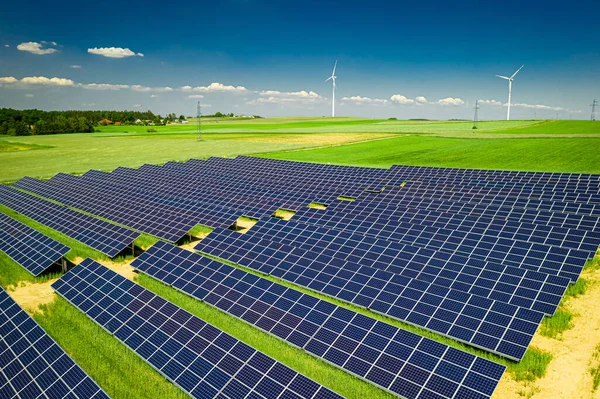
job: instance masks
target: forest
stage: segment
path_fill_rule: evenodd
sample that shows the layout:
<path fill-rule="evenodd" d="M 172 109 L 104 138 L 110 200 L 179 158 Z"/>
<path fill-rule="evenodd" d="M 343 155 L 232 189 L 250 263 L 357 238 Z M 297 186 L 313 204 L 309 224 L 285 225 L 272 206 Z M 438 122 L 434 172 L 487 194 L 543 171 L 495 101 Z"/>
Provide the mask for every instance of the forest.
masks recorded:
<path fill-rule="evenodd" d="M 87 133 L 94 132 L 98 122 L 107 119 L 113 122 L 120 122 L 123 124 L 134 124 L 136 120 L 153 120 L 160 119 L 160 115 L 156 115 L 149 111 L 91 111 L 81 110 L 59 111 L 44 111 L 35 109 L 25 110 L 17 110 L 9 108 L 0 108 L 0 135 L 24 136 L 31 135 L 39 135 L 73 133 Z"/>

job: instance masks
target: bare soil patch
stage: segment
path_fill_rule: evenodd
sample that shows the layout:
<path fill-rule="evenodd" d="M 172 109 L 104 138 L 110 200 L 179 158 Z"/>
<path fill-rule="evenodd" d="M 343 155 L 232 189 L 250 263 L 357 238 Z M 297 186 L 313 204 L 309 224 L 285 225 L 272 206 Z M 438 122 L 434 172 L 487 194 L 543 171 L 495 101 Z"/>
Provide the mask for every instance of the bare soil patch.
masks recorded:
<path fill-rule="evenodd" d="M 54 298 L 54 291 L 50 286 L 58 279 L 53 279 L 42 283 L 34 283 L 22 282 L 12 290 L 7 291 L 12 298 L 26 311 L 30 314 L 39 311 L 39 306 L 53 302 Z"/>
<path fill-rule="evenodd" d="M 544 351 L 550 352 L 553 356 L 544 377 L 533 382 L 516 382 L 509 373 L 505 373 L 493 397 L 497 399 L 520 399 L 524 398 L 541 399 L 569 399 L 573 398 L 588 399 L 600 398 L 600 390 L 593 392 L 593 381 L 590 371 L 590 365 L 594 364 L 594 354 L 596 346 L 600 343 L 600 312 L 597 307 L 600 302 L 600 270 L 586 270 L 581 274 L 588 282 L 588 288 L 584 295 L 569 299 L 565 306 L 573 315 L 573 328 L 563 332 L 560 340 L 541 336 L 538 332 L 534 337 L 532 345 Z"/>

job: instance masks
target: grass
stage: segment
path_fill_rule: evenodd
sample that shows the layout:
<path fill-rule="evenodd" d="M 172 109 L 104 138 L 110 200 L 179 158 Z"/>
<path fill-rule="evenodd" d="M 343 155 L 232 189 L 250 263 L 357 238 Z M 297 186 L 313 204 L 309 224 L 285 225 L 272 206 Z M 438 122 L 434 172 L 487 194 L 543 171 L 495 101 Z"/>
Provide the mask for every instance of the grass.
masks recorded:
<path fill-rule="evenodd" d="M 197 143 L 194 124 L 161 126 L 154 127 L 157 133 L 148 133 L 145 126 L 117 126 L 101 127 L 101 133 L 18 137 L 0 136 L 0 182 L 14 181 L 24 176 L 49 177 L 59 172 L 70 173 L 81 173 L 90 169 L 111 170 L 119 166 L 137 167 L 145 163 L 159 164 L 172 160 L 202 159 L 211 156 L 231 156 L 263 153 L 277 158 L 371 166 L 388 166 L 394 163 L 400 163 L 445 166 L 587 172 L 600 171 L 599 155 L 592 150 L 600 143 L 600 127 L 590 121 L 565 121 L 551 122 L 529 121 L 482 121 L 475 135 L 470 121 L 390 121 L 354 118 L 275 118 L 250 120 L 225 118 L 220 120 L 203 118 L 204 141 Z M 520 137 L 516 141 L 500 137 Z M 305 151 L 279 153 L 301 149 Z M 22 151 L 35 148 L 40 151 Z"/>
<path fill-rule="evenodd" d="M 51 148 L 52 147 L 32 144 L 28 144 L 16 142 L 0 142 L 0 153 L 5 152 L 26 151 L 31 150 Z"/>
<path fill-rule="evenodd" d="M 595 348 L 595 350 L 592 356 L 592 358 L 591 362 L 597 364 L 594 366 L 590 367 L 590 370 L 589 370 L 593 380 L 593 391 L 596 391 L 600 385 L 600 344 L 598 344 Z"/>
<path fill-rule="evenodd" d="M 326 204 L 314 202 L 313 202 L 308 205 L 308 208 L 324 210 L 326 209 L 328 205 Z"/>
<path fill-rule="evenodd" d="M 294 151 L 263 153 L 261 157 L 299 161 L 387 168 L 394 164 L 446 167 L 456 167 L 513 170 L 576 172 L 581 173 L 600 173 L 600 153 L 595 149 L 600 148 L 600 138 L 498 138 L 476 139 L 420 136 L 403 136 L 389 139 L 325 148 Z"/>
<path fill-rule="evenodd" d="M 160 240 L 156 237 L 146 234 L 142 233 L 134 242 L 133 245 L 144 250 L 148 249 L 149 248 L 157 242 Z"/>
<path fill-rule="evenodd" d="M 540 335 L 556 339 L 560 339 L 563 332 L 573 327 L 572 323 L 573 315 L 572 313 L 562 309 L 558 309 L 552 317 L 547 317 L 543 319 L 540 329 Z"/>
<path fill-rule="evenodd" d="M 570 284 L 567 288 L 559 306 L 555 313 L 552 317 L 545 317 L 542 321 L 540 329 L 540 334 L 547 337 L 561 340 L 563 332 L 568 330 L 573 327 L 572 320 L 574 316 L 571 312 L 566 309 L 565 305 L 569 299 L 585 294 L 588 284 L 587 280 L 581 276 L 576 283 Z"/>
<path fill-rule="evenodd" d="M 526 354 L 519 363 L 514 363 L 508 370 L 513 374 L 515 381 L 533 381 L 544 376 L 548 365 L 552 359 L 552 355 L 549 353 L 541 351 L 535 348 L 529 348 Z"/>
<path fill-rule="evenodd" d="M 283 220 L 290 220 L 296 213 L 296 211 L 281 208 L 277 209 L 273 215 L 273 217 L 275 217 L 279 218 Z"/>
<path fill-rule="evenodd" d="M 34 313 L 33 317 L 84 370 L 114 399 L 143 398 L 190 398 L 178 388 L 172 384 L 150 366 L 131 350 L 61 297 L 57 297 L 52 303 L 40 306 L 40 312 Z"/>

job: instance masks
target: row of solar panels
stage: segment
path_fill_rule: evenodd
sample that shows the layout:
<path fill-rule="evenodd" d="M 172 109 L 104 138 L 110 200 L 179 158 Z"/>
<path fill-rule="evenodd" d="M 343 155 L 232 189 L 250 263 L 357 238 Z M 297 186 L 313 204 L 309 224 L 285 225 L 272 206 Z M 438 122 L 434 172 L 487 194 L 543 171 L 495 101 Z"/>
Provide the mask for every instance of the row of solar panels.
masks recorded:
<path fill-rule="evenodd" d="M 447 346 L 355 312 L 335 305 L 241 270 L 164 243 L 157 243 L 133 262 L 133 267 L 168 284 L 181 291 L 261 329 L 315 356 L 396 394 L 406 398 L 479 398 L 490 397 L 506 367 Z"/>
<path fill-rule="evenodd" d="M 406 252 L 411 245 L 433 250 L 443 256 L 444 253 L 457 253 L 475 260 L 479 259 L 485 262 L 524 268 L 563 276 L 576 280 L 586 260 L 593 252 L 590 248 L 597 247 L 598 237 L 591 234 L 583 240 L 588 253 L 569 248 L 565 251 L 562 246 L 571 244 L 576 245 L 582 230 L 574 230 L 551 232 L 543 229 L 535 238 L 531 231 L 537 225 L 500 225 L 491 235 L 489 230 L 485 230 L 485 235 L 473 230 L 482 229 L 481 224 L 476 226 L 474 221 L 470 231 L 464 223 L 461 230 L 452 230 L 419 225 L 414 223 L 397 224 L 403 219 L 395 218 L 385 224 L 379 219 L 367 231 L 364 221 L 356 230 L 361 234 L 386 237 L 388 241 L 396 241 L 405 245 L 396 249 L 396 255 L 401 252 Z M 353 225 L 345 218 L 333 226 L 331 220 L 341 213 L 327 210 L 327 214 L 333 218 L 324 223 L 324 213 L 305 211 L 298 220 L 317 225 L 325 224 L 329 227 L 348 228 L 352 229 Z M 524 304 L 523 297 L 531 296 L 532 291 L 528 291 L 528 287 L 520 287 L 518 281 L 513 283 L 511 288 L 514 292 L 517 286 L 522 291 L 526 291 L 527 295 L 511 296 L 511 292 L 505 292 L 506 288 L 502 284 L 497 291 L 486 291 L 498 298 L 505 298 L 509 302 Z M 552 314 L 556 306 L 556 298 L 563 294 L 562 285 L 558 284 L 559 288 L 552 292 L 542 291 L 542 304 L 534 304 L 541 310 L 548 314 Z M 553 240 L 552 233 L 563 238 L 557 245 L 535 245 L 528 241 Z M 442 227 L 448 227 L 458 222 L 458 217 L 447 220 L 453 214 L 446 214 Z M 203 167 L 212 164 L 230 163 L 235 161 L 221 161 L 200 163 Z M 364 245 L 364 240 L 355 239 L 351 244 Z M 82 181 L 84 178 L 69 178 L 68 183 Z M 411 215 L 410 222 L 419 221 L 419 215 Z M 490 281 L 483 281 L 484 286 L 477 289 L 491 288 L 485 286 Z M 104 174 L 103 179 L 110 178 L 112 174 Z M 362 254 L 368 261 L 372 260 L 368 255 Z M 380 248 L 371 248 L 371 254 Z M 446 263 L 440 270 L 444 271 L 447 267 Z M 505 278 L 514 280 L 513 276 L 509 275 Z M 423 261 L 428 260 L 421 257 L 416 258 Z M 311 216 L 319 217 L 318 221 Z M 384 265 L 385 259 L 379 262 Z M 126 180 L 122 183 L 132 183 Z M 88 189 L 94 186 L 84 186 Z M 485 291 L 475 291 L 481 294 Z M 368 266 L 375 266 L 369 262 Z"/>
<path fill-rule="evenodd" d="M 70 398 L 93 399 L 108 398 L 108 396 L 65 352 L 4 290 L 0 287 L 0 398 Z"/>
<path fill-rule="evenodd" d="M 132 244 L 134 240 L 138 238 L 140 234 L 130 230 L 110 223 L 29 194 L 4 185 L 0 185 L 0 204 L 5 206 L 39 223 L 58 231 L 107 255 L 113 257 Z"/>
<path fill-rule="evenodd" d="M 188 256 L 197 262 L 219 267 L 220 271 L 213 274 L 202 290 L 213 288 L 212 299 L 200 296 L 198 289 L 188 293 L 223 309 L 223 303 L 217 304 L 222 298 L 226 303 L 237 296 L 239 311 L 248 312 L 244 318 L 241 313 L 235 315 L 247 321 L 254 320 L 255 325 L 282 338 L 312 354 L 339 366 L 356 375 L 404 397 L 430 397 L 433 391 L 446 398 L 464 395 L 487 397 L 491 395 L 503 372 L 503 366 L 493 365 L 494 373 L 490 374 L 488 362 L 474 357 L 470 362 L 464 359 L 465 354 L 452 349 L 440 349 L 441 345 L 402 330 L 397 333 L 390 332 L 391 326 L 373 327 L 374 321 L 357 314 L 348 319 L 348 311 L 306 295 L 299 301 L 299 292 L 290 290 L 278 299 L 295 300 L 302 305 L 286 314 L 265 308 L 281 301 L 263 292 L 249 291 L 242 296 L 241 285 L 227 295 L 221 290 L 232 283 L 231 279 L 237 273 L 238 282 L 248 284 L 251 279 L 256 286 L 270 285 L 272 295 L 285 287 L 240 271 L 230 267 L 164 244 L 159 243 L 135 262 L 134 266 L 141 270 L 147 270 L 149 264 L 155 262 L 170 269 L 160 251 L 170 251 L 177 256 Z M 336 329 L 335 320 L 348 322 L 353 319 L 357 328 L 363 328 L 357 333 L 350 324 L 335 342 L 330 336 Z M 116 316 L 116 309 L 79 286 L 86 298 L 97 302 L 97 306 Z M 31 238 L 31 233 L 42 234 L 4 215 L 3 219 L 28 233 L 24 238 Z M 186 385 L 184 389 L 194 395 L 202 396 L 211 389 L 205 387 L 201 389 Z M 106 316 L 101 317 L 98 310 L 91 311 L 93 305 L 89 303 L 81 308 L 105 322 Z M 178 376 L 158 368 L 164 374 L 179 385 L 178 377 L 184 382 L 184 375 Z M 213 286 L 219 274 L 228 280 L 220 289 Z M 447 359 L 440 362 L 434 374 L 435 355 L 446 354 Z M 96 268 L 100 266 L 88 260 L 76 268 L 75 272 L 82 273 L 82 269 L 93 263 Z M 300 325 L 300 320 L 311 307 L 315 309 L 304 324 Z M 312 330 L 326 320 L 330 323 L 318 334 Z M 254 294 L 261 302 L 252 306 L 246 301 Z M 199 270 L 190 286 L 194 286 L 204 274 Z M 370 332 L 379 331 L 376 335 L 364 338 Z M 357 343 L 363 343 L 361 349 L 354 351 Z M 377 366 L 370 366 L 368 361 L 377 361 Z M 325 355 L 324 345 L 331 346 Z M 189 276 L 190 270 L 184 270 L 185 277 Z M 292 334 L 292 327 L 297 327 L 297 332 Z M 10 231 L 3 224 L 2 231 Z M 337 356 L 346 360 L 341 364 Z M 379 353 L 385 347 L 388 353 Z M 281 323 L 276 327 L 274 319 Z M 147 360 L 156 367 L 151 358 Z M 315 338 L 309 342 L 312 333 Z M 227 274 L 223 273 L 223 269 L 227 269 Z"/>

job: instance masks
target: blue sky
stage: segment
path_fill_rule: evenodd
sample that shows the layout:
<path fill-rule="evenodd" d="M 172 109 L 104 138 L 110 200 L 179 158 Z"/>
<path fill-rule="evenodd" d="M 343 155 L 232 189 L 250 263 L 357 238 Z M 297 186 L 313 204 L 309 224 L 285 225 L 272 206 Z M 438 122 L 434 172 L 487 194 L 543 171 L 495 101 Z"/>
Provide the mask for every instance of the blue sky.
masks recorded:
<path fill-rule="evenodd" d="M 155 5 L 147 2 L 57 2 L 23 1 L 4 4 L 0 19 L 0 107 L 55 109 L 131 109 L 140 105 L 157 113 L 194 114 L 196 101 L 201 101 L 207 113 L 217 111 L 270 116 L 303 115 L 331 115 L 331 82 L 325 83 L 337 58 L 336 114 L 372 117 L 422 118 L 472 118 L 474 101 L 483 100 L 480 117 L 491 120 L 506 117 L 507 83 L 493 75 L 510 75 L 522 64 L 526 65 L 514 80 L 512 118 L 558 118 L 589 119 L 591 99 L 600 97 L 600 26 L 597 22 L 600 6 L 598 1 L 545 2 L 529 1 L 478 2 L 474 1 L 385 2 L 279 1 L 229 0 L 225 1 L 168 2 Z"/>

